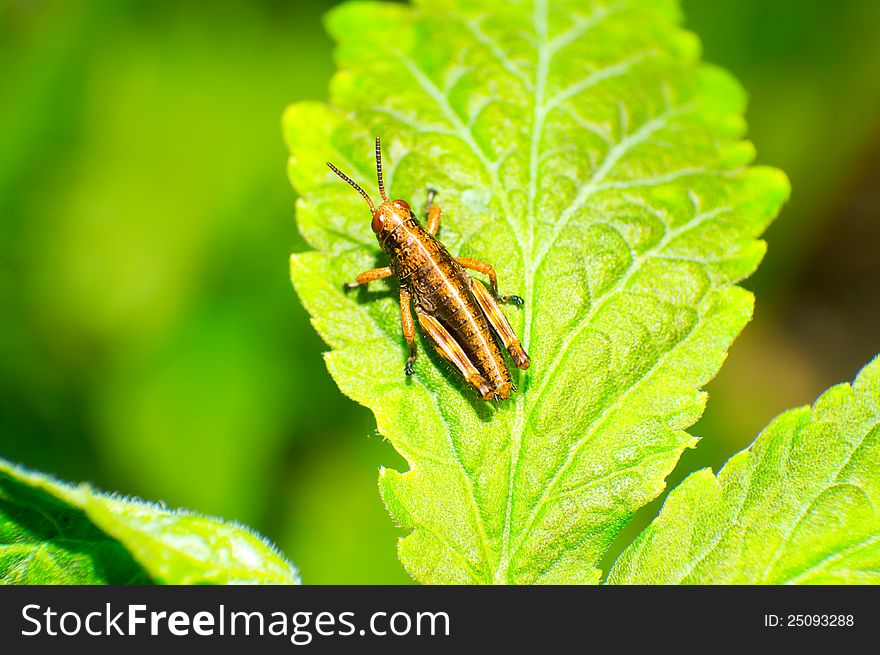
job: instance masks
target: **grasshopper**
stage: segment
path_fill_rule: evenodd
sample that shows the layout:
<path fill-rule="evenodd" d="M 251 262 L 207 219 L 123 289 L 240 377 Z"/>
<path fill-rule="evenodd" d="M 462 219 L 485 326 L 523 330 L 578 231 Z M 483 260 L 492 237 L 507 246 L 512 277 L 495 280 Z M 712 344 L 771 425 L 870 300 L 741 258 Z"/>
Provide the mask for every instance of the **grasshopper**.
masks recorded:
<path fill-rule="evenodd" d="M 531 362 L 498 303 L 524 304 L 519 296 L 499 296 L 494 266 L 475 259 L 453 257 L 435 237 L 440 226 L 441 208 L 433 203 L 437 193 L 429 188 L 426 209 L 427 230 L 422 227 L 406 201 L 401 199 L 389 200 L 383 182 L 380 139 L 376 138 L 375 150 L 378 187 L 383 203 L 377 206 L 365 191 L 331 163 L 326 164 L 365 199 L 372 214 L 372 229 L 390 261 L 389 266 L 366 271 L 357 276 L 356 281 L 345 285 L 347 291 L 394 275 L 398 278 L 402 332 L 410 350 L 404 371 L 411 376 L 417 353 L 414 323 L 411 310 L 413 304 L 419 325 L 437 350 L 485 400 L 506 400 L 515 389 L 507 366 L 494 335 L 498 337 L 519 369 L 527 369 Z M 491 293 L 481 281 L 467 275 L 466 268 L 488 276 Z"/>

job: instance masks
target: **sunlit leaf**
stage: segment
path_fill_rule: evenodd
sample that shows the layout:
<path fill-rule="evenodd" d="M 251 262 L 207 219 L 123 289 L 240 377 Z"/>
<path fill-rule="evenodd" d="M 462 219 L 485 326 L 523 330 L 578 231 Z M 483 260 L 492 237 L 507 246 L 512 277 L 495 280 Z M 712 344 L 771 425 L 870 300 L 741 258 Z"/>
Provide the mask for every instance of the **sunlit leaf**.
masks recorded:
<path fill-rule="evenodd" d="M 31 484 L 22 472 L 0 463 L 0 584 L 121 584 L 150 582 L 147 573 L 120 543 L 97 528 L 80 509 L 58 498 L 38 485 Z"/>
<path fill-rule="evenodd" d="M 410 463 L 410 471 L 382 470 L 379 487 L 393 518 L 412 531 L 398 546 L 405 568 L 419 581 L 503 583 L 592 582 L 601 577 L 596 562 L 634 511 L 658 495 L 682 451 L 696 441 L 684 431 L 700 417 L 706 397 L 700 388 L 716 373 L 731 342 L 752 315 L 752 295 L 734 285 L 755 270 L 766 248 L 758 238 L 789 193 L 785 176 L 772 168 L 747 168 L 755 153 L 743 136 L 744 93 L 724 71 L 700 64 L 698 40 L 676 25 L 680 18 L 674 2 L 422 0 L 412 5 L 349 2 L 329 14 L 328 26 L 339 44 L 330 105 L 308 103 L 291 106 L 284 119 L 300 231 L 314 250 L 291 258 L 292 279 L 317 329 L 331 348 L 326 365 L 344 393 L 373 410 L 379 430 Z M 393 196 L 408 199 L 418 213 L 431 186 L 445 212 L 439 236 L 455 255 L 475 257 L 495 264 L 502 292 L 524 295 L 527 304 L 507 311 L 533 360 L 531 369 L 514 375 L 520 393 L 497 406 L 481 401 L 423 342 L 414 377 L 406 379 L 395 284 L 376 283 L 368 293 L 344 295 L 342 285 L 364 269 L 384 264 L 363 201 L 323 165 L 331 160 L 367 189 L 376 188 L 371 149 L 374 135 L 385 143 L 386 181 Z"/>
<path fill-rule="evenodd" d="M 299 583 L 298 571 L 266 541 L 242 526 L 183 511 L 173 511 L 159 505 L 102 494 L 85 485 L 71 486 L 40 474 L 25 471 L 0 459 L 0 582 L 27 584 L 45 583 L 111 584 L 159 582 L 173 584 L 216 583 Z"/>
<path fill-rule="evenodd" d="M 619 558 L 608 576 L 613 583 L 779 584 L 783 583 L 880 584 L 880 380 L 880 357 L 862 370 L 853 385 L 842 384 L 827 390 L 813 406 L 789 410 L 772 421 L 751 447 L 732 458 L 715 477 L 709 469 L 694 473 L 670 493 L 659 516 Z"/>

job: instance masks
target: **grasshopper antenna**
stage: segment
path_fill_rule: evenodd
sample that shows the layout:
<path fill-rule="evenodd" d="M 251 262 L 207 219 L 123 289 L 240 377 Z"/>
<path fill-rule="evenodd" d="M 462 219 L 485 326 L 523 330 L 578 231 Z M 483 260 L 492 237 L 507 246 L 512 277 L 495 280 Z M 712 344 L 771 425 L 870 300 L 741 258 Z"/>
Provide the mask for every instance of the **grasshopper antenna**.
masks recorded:
<path fill-rule="evenodd" d="M 389 200 L 384 186 L 381 158 L 381 151 L 380 138 L 376 136 L 375 150 L 378 184 L 379 189 L 382 199 L 387 202 Z"/>
<path fill-rule="evenodd" d="M 342 172 L 330 162 L 326 162 L 329 168 L 357 191 L 358 191 L 368 204 L 372 213 L 375 213 L 375 205 L 366 192 L 357 184 Z M 381 172 L 380 174 L 380 184 L 381 182 Z M 383 192 L 383 198 L 384 196 L 384 190 Z"/>

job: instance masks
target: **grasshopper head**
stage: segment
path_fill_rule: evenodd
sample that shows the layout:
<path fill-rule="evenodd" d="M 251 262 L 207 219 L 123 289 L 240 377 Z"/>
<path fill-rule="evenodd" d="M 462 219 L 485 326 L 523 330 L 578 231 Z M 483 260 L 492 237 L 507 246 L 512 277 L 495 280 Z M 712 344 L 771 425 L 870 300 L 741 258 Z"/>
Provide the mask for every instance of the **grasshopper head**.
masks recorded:
<path fill-rule="evenodd" d="M 389 233 L 402 223 L 412 218 L 413 215 L 410 206 L 406 201 L 401 199 L 389 200 L 384 186 L 381 156 L 380 138 L 376 137 L 376 158 L 378 186 L 383 202 L 377 207 L 365 191 L 330 162 L 326 163 L 334 172 L 359 192 L 368 204 L 373 217 L 371 225 L 373 232 L 378 236 Z"/>
<path fill-rule="evenodd" d="M 412 213 L 409 205 L 405 200 L 398 199 L 391 201 L 386 201 L 373 212 L 373 219 L 371 225 L 373 232 L 378 236 L 385 232 L 389 232 L 395 229 L 399 225 L 412 217 Z"/>

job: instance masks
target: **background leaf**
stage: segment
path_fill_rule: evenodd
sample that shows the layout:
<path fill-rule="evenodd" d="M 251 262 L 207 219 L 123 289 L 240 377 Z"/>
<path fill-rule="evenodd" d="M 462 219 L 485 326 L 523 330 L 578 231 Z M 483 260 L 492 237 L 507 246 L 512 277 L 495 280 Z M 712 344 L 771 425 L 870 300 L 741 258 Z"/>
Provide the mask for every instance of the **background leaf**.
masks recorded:
<path fill-rule="evenodd" d="M 216 583 L 299 583 L 299 573 L 271 544 L 242 526 L 183 511 L 172 511 L 158 505 L 110 496 L 97 492 L 86 485 L 71 486 L 37 473 L 30 473 L 0 459 L 0 581 L 5 583 L 34 584 L 42 583 L 113 584 L 158 582 L 172 584 Z"/>
<path fill-rule="evenodd" d="M 79 508 L 74 507 L 41 488 L 29 484 L 13 469 L 0 465 L 0 584 L 141 584 L 150 582 L 147 573 L 131 556 L 124 546 L 97 528 Z"/>
<path fill-rule="evenodd" d="M 373 410 L 380 430 L 411 465 L 406 473 L 383 469 L 379 486 L 391 514 L 411 532 L 399 545 L 400 558 L 412 576 L 423 582 L 588 582 L 598 580 L 597 560 L 634 511 L 657 495 L 683 449 L 695 442 L 684 430 L 700 416 L 706 398 L 700 389 L 716 372 L 730 343 L 751 316 L 752 296 L 733 284 L 752 273 L 765 251 L 758 237 L 789 193 L 786 178 L 773 168 L 746 168 L 754 149 L 742 140 L 744 93 L 726 73 L 698 63 L 698 41 L 675 25 L 680 18 L 673 2 L 515 2 L 423 0 L 412 7 L 380 3 L 350 3 L 332 12 L 327 24 L 340 45 L 331 93 L 334 108 L 312 103 L 293 105 L 284 118 L 300 231 L 315 251 L 292 256 L 292 279 L 318 331 L 333 350 L 325 356 L 328 368 L 344 393 Z M 477 400 L 422 342 L 422 358 L 411 381 L 402 376 L 404 357 L 395 294 L 379 283 L 359 297 L 345 297 L 340 286 L 381 261 L 361 199 L 323 167 L 332 160 L 368 190 L 375 186 L 370 143 L 373 135 L 384 137 L 387 183 L 393 195 L 422 206 L 427 186 L 438 188 L 445 214 L 440 236 L 454 254 L 485 259 L 498 269 L 502 293 L 523 294 L 527 305 L 509 314 L 534 363 L 515 379 L 521 393 L 499 407 Z"/>
<path fill-rule="evenodd" d="M 715 477 L 709 468 L 693 474 L 670 493 L 659 516 L 621 556 L 609 574 L 609 582 L 647 584 L 695 583 L 699 584 L 880 583 L 880 478 L 877 473 L 880 462 L 880 358 L 875 358 L 859 375 L 852 386 L 844 383 L 827 390 L 813 406 L 789 410 L 772 421 L 751 447 L 732 458 Z"/>

